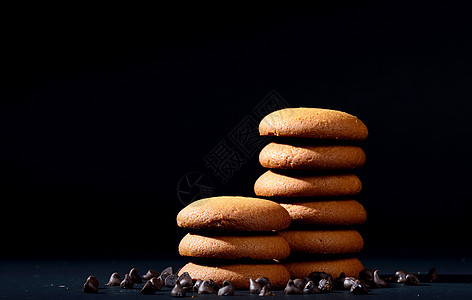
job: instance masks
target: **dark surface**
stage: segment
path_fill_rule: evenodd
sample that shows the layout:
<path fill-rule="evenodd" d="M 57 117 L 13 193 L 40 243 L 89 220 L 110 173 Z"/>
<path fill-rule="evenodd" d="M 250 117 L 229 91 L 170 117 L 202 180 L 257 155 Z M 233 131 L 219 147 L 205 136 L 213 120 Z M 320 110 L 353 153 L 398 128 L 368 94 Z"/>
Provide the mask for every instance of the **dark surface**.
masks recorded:
<path fill-rule="evenodd" d="M 0 292 L 0 297 L 7 299 L 63 299 L 67 298 L 108 299 L 148 299 L 153 297 L 138 293 L 143 284 L 135 285 L 136 289 L 126 290 L 116 287 L 108 287 L 104 286 L 112 272 L 117 272 L 122 275 L 128 272 L 133 266 L 138 269 L 139 274 L 143 275 L 148 269 L 161 270 L 170 265 L 177 269 L 185 263 L 186 259 L 161 259 L 149 260 L 141 260 L 99 261 L 93 260 L 71 261 L 52 260 L 5 261 L 0 261 L 0 278 L 2 285 Z M 399 267 L 408 272 L 426 274 L 432 265 L 437 267 L 440 281 L 446 281 L 446 283 L 424 283 L 420 286 L 405 286 L 401 284 L 390 284 L 389 288 L 381 289 L 371 289 L 368 296 L 362 296 L 368 299 L 377 298 L 381 299 L 388 298 L 439 298 L 444 299 L 472 297 L 472 258 L 442 259 L 408 259 L 402 258 L 385 260 L 385 258 L 365 258 L 361 258 L 367 268 L 378 269 L 385 275 L 393 274 Z M 84 282 L 89 275 L 95 275 L 100 281 L 99 294 L 83 294 L 81 290 Z M 320 299 L 341 299 L 363 297 L 352 295 L 346 291 L 334 291 L 329 294 L 311 296 L 307 295 L 298 296 L 290 295 L 290 298 L 299 298 L 316 297 Z M 258 295 L 250 295 L 248 291 L 236 291 L 236 298 L 249 297 L 256 299 Z M 170 298 L 170 289 L 165 287 L 153 295 Z M 188 292 L 188 296 L 195 296 L 200 299 L 214 299 L 218 296 L 198 295 Z M 275 295 L 287 298 L 282 291 L 275 291 Z M 455 278 L 458 282 L 461 280 L 466 282 L 458 283 L 449 280 Z"/>

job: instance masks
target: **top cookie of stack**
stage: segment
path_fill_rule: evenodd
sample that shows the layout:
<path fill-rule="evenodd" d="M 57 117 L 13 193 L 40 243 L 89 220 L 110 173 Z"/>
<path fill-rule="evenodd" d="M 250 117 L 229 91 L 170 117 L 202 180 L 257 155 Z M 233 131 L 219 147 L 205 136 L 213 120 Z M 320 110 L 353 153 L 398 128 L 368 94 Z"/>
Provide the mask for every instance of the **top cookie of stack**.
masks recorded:
<path fill-rule="evenodd" d="M 351 142 L 366 140 L 368 133 L 367 127 L 356 117 L 340 111 L 316 108 L 287 108 L 269 114 L 260 122 L 259 131 L 262 136 L 275 136 L 277 141 L 269 144 L 260 152 L 259 160 L 262 166 L 270 169 L 258 178 L 254 187 L 257 196 L 272 197 L 288 210 L 292 220 L 292 227 L 280 233 L 288 242 L 291 248 L 291 260 L 285 264 L 293 277 L 304 277 L 313 271 L 324 271 L 336 276 L 341 272 L 345 272 L 347 276 L 356 276 L 363 267 L 361 262 L 355 258 L 332 258 L 319 260 L 319 255 L 349 253 L 359 252 L 363 246 L 363 240 L 358 232 L 343 226 L 362 224 L 366 218 L 366 213 L 362 205 L 353 199 L 345 200 L 346 196 L 355 195 L 361 191 L 362 185 L 358 177 L 349 170 L 363 166 L 366 159 L 364 151 Z M 303 254 L 305 261 L 297 261 L 297 254 Z M 309 226 L 301 230 L 294 227 L 301 224 Z M 317 260 L 305 258 L 310 255 L 317 255 Z M 326 230 L 326 226 L 335 225 L 335 229 Z M 349 141 L 341 143 L 334 140 L 344 140 Z M 336 173 L 327 170 L 343 170 Z"/>

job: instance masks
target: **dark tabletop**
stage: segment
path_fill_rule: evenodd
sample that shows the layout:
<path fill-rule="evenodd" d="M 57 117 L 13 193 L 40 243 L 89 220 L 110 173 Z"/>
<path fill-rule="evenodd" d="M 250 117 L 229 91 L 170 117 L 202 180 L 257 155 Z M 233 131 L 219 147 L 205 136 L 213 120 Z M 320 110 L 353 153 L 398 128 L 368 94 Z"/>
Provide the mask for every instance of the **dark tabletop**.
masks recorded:
<path fill-rule="evenodd" d="M 116 287 L 108 287 L 104 286 L 112 272 L 123 274 L 128 273 L 131 268 L 135 266 L 140 274 L 144 274 L 148 269 L 161 270 L 168 266 L 172 266 L 176 269 L 186 263 L 186 259 L 174 258 L 164 259 L 109 260 L 9 260 L 0 261 L 0 277 L 2 284 L 0 299 L 54 299 L 75 298 L 113 299 L 117 298 L 138 299 L 157 297 L 170 297 L 170 289 L 165 287 L 151 296 L 140 295 L 140 289 L 143 284 L 135 285 L 135 289 L 127 290 Z M 410 272 L 425 274 L 433 266 L 437 268 L 440 280 L 436 283 L 424 283 L 420 286 L 405 286 L 401 284 L 392 283 L 389 288 L 369 290 L 369 299 L 376 298 L 472 298 L 472 259 L 463 257 L 447 258 L 403 258 L 361 257 L 366 268 L 377 269 L 384 275 L 389 275 L 400 269 Z M 100 281 L 99 294 L 84 294 L 81 290 L 84 282 L 89 275 L 95 275 Z M 333 291 L 329 294 L 315 295 L 324 299 L 341 299 L 359 297 L 351 294 L 347 291 Z M 259 297 L 244 290 L 236 292 L 236 296 L 239 300 L 244 297 Z M 304 298 L 313 296 L 306 295 L 294 296 L 285 296 L 283 291 L 274 291 L 277 297 Z M 218 297 L 213 295 L 198 295 L 194 293 L 188 293 L 188 296 L 195 296 L 199 298 L 213 298 Z"/>

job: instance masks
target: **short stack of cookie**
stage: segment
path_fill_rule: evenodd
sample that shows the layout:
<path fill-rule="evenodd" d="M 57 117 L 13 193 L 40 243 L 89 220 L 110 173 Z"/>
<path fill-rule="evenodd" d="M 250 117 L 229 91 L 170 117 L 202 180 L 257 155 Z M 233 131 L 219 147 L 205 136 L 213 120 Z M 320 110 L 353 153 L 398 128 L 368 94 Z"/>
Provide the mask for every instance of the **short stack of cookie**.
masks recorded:
<path fill-rule="evenodd" d="M 261 136 L 274 136 L 274 141 L 261 150 L 259 159 L 262 166 L 269 169 L 256 180 L 254 188 L 255 194 L 278 202 L 289 211 L 292 221 L 289 229 L 280 232 L 290 245 L 291 251 L 290 257 L 284 263 L 293 278 L 303 278 L 316 271 L 329 273 L 337 277 L 342 271 L 348 276 L 357 276 L 364 266 L 353 254 L 362 250 L 364 242 L 362 237 L 352 226 L 362 224 L 366 219 L 366 211 L 359 202 L 352 200 L 351 196 L 360 193 L 362 185 L 360 180 L 351 170 L 363 166 L 366 158 L 363 149 L 353 143 L 367 139 L 368 131 L 364 123 L 354 116 L 341 111 L 313 108 L 287 108 L 270 113 L 260 122 L 259 131 Z"/>
<path fill-rule="evenodd" d="M 250 278 L 268 277 L 273 287 L 283 287 L 290 278 L 290 273 L 278 260 L 287 258 L 291 250 L 286 240 L 275 232 L 289 227 L 291 218 L 286 210 L 280 205 L 272 201 L 257 198 L 224 196 L 208 198 L 193 202 L 180 211 L 177 217 L 177 225 L 190 231 L 181 241 L 179 245 L 179 255 L 191 257 L 193 261 L 188 263 L 179 271 L 179 275 L 187 271 L 193 279 L 212 280 L 221 285 L 226 280 L 230 280 L 235 287 L 241 289 L 248 289 Z"/>

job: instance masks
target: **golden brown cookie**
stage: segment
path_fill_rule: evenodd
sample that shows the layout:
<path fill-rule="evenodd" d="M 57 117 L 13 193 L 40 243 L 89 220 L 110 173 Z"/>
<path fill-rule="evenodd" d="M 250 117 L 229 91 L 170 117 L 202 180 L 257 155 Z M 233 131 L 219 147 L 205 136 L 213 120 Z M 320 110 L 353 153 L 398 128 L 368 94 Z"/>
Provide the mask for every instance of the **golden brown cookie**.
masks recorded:
<path fill-rule="evenodd" d="M 334 200 L 331 201 L 300 202 L 287 204 L 281 204 L 289 213 L 292 219 L 292 224 L 330 225 L 355 225 L 364 223 L 366 219 L 366 212 L 363 206 L 358 202 L 354 200 Z"/>
<path fill-rule="evenodd" d="M 290 253 L 290 248 L 286 240 L 282 237 L 278 235 L 273 235 L 261 236 L 257 235 L 245 236 L 206 236 L 188 233 L 181 241 L 179 245 L 179 255 L 186 256 L 208 258 L 233 259 L 248 258 L 261 260 L 282 259 L 287 258 Z"/>
<path fill-rule="evenodd" d="M 360 252 L 362 249 L 364 244 L 362 236 L 356 230 L 285 230 L 278 233 L 287 240 L 291 251 L 291 256 L 298 254 L 317 254 L 340 253 L 349 253 Z"/>
<path fill-rule="evenodd" d="M 270 170 L 260 176 L 255 182 L 254 189 L 256 195 L 270 197 L 274 196 L 291 197 L 316 196 L 331 196 L 352 195 L 357 194 L 361 191 L 362 185 L 360 180 L 355 174 L 343 175 L 309 176 L 290 176 L 274 172 Z"/>
<path fill-rule="evenodd" d="M 285 229 L 290 225 L 290 217 L 287 211 L 281 206 L 275 202 L 263 199 L 255 198 L 231 196 L 222 196 L 203 199 L 193 202 L 180 211 L 177 216 L 177 226 L 186 228 L 197 229 L 248 231 L 268 231 Z"/>
<path fill-rule="evenodd" d="M 356 258 L 341 258 L 337 259 L 329 259 L 321 260 L 303 261 L 289 262 L 283 263 L 290 273 L 292 279 L 299 278 L 307 277 L 311 272 L 325 272 L 331 274 L 335 278 L 339 276 L 341 272 L 345 272 L 345 275 L 348 276 L 358 277 L 359 272 L 363 270 L 364 268 L 363 264 Z"/>
<path fill-rule="evenodd" d="M 366 140 L 368 133 L 367 128 L 361 120 L 354 116 L 344 112 L 334 110 L 315 108 L 286 108 L 271 113 L 263 118 L 259 126 L 259 135 L 268 136 L 297 137 L 332 139 L 357 140 Z"/>
<path fill-rule="evenodd" d="M 286 144 L 270 143 L 261 150 L 259 157 L 259 161 L 262 166 L 266 168 L 277 169 L 349 169 L 363 166 L 366 160 L 365 152 L 360 147 L 339 145 L 335 146 L 295 146 Z"/>
<path fill-rule="evenodd" d="M 271 264 L 235 264 L 212 266 L 206 266 L 197 264 L 190 262 L 183 267 L 179 272 L 180 276 L 183 272 L 188 272 L 192 279 L 213 280 L 218 284 L 221 285 L 224 280 L 230 280 L 237 289 L 249 289 L 249 279 L 251 278 L 256 279 L 260 277 L 267 277 L 270 281 L 272 287 L 279 288 L 284 287 L 290 278 L 290 274 L 282 264 L 269 263 Z"/>

